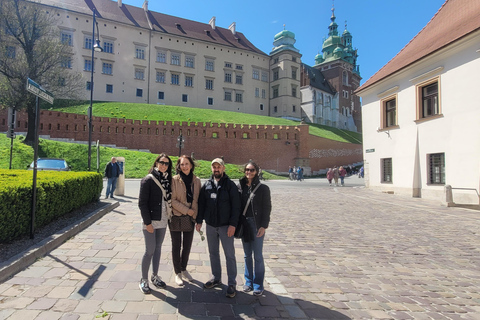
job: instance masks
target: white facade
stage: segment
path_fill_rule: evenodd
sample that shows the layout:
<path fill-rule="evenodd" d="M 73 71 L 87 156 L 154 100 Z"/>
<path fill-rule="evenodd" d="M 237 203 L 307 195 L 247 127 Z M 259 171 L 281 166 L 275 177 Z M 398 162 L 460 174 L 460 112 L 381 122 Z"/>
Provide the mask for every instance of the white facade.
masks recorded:
<path fill-rule="evenodd" d="M 390 191 L 404 195 L 446 201 L 445 186 L 449 185 L 453 188 L 453 202 L 465 204 L 480 204 L 477 193 L 480 189 L 480 106 L 478 96 L 480 81 L 478 74 L 480 67 L 480 31 L 478 30 L 437 51 L 360 91 L 362 99 L 363 137 L 366 187 L 382 191 Z M 422 116 L 423 107 L 422 100 L 422 89 L 434 82 L 438 84 L 437 111 L 433 111 L 434 115 Z M 396 102 L 396 114 L 387 119 L 386 103 L 393 100 Z M 391 159 L 391 172 L 389 172 L 389 159 Z"/>

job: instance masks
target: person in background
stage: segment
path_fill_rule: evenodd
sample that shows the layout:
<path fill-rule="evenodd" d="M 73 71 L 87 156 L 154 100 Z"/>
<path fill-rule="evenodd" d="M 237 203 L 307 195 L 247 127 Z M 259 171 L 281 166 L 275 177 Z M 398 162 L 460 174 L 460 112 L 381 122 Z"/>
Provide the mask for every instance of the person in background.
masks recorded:
<path fill-rule="evenodd" d="M 344 186 L 344 179 L 347 173 L 343 166 L 340 166 L 339 171 L 339 175 L 341 183 L 341 186 Z"/>
<path fill-rule="evenodd" d="M 140 191 L 138 203 L 140 210 L 143 223 L 143 232 L 145 240 L 145 252 L 142 259 L 141 268 L 142 277 L 139 284 L 140 290 L 145 294 L 151 293 L 148 280 L 148 271 L 151 263 L 152 265 L 152 271 L 151 282 L 158 288 L 165 288 L 166 284 L 158 275 L 161 253 L 161 247 L 166 233 L 167 221 L 172 214 L 171 203 L 171 174 L 172 164 L 170 159 L 166 154 L 162 153 L 156 159 L 149 171 L 148 175 L 141 180 Z"/>
<path fill-rule="evenodd" d="M 120 174 L 120 168 L 115 157 L 112 157 L 110 162 L 106 165 L 104 172 L 104 176 L 108 178 L 107 179 L 106 200 L 110 194 L 110 198 L 114 199 L 114 198 L 113 194 L 116 188 L 116 186 L 117 180 Z"/>
<path fill-rule="evenodd" d="M 329 186 L 332 186 L 333 175 L 333 171 L 332 168 L 329 168 L 326 175 L 327 179 L 329 183 Z"/>
<path fill-rule="evenodd" d="M 242 242 L 244 251 L 245 267 L 244 278 L 245 276 L 245 283 L 243 287 L 243 292 L 249 292 L 253 290 L 253 295 L 260 296 L 264 290 L 264 284 L 265 268 L 263 254 L 263 244 L 265 236 L 265 232 L 269 225 L 271 209 L 271 199 L 270 190 L 268 186 L 260 182 L 258 174 L 259 168 L 255 162 L 249 161 L 244 168 L 245 176 L 239 180 L 239 190 L 241 190 L 241 213 L 245 210 L 249 197 L 252 197 L 249 203 L 245 215 L 251 231 L 246 234 L 254 235 L 252 239 L 246 239 L 242 238 Z"/>
<path fill-rule="evenodd" d="M 201 186 L 201 182 L 199 178 L 193 174 L 195 166 L 193 159 L 189 156 L 183 154 L 178 160 L 176 166 L 176 172 L 179 173 L 172 178 L 172 203 L 173 215 L 181 216 L 184 215 L 190 216 L 192 220 L 192 231 L 172 231 L 170 228 L 170 232 L 172 243 L 172 261 L 174 268 L 176 285 L 184 285 L 183 279 L 193 282 L 193 278 L 186 269 L 188 262 L 194 235 L 194 230 L 193 225 L 198 213 L 198 202 Z"/>
<path fill-rule="evenodd" d="M 204 183 L 200 192 L 196 230 L 200 232 L 204 219 L 206 224 L 207 241 L 213 278 L 208 281 L 204 284 L 205 288 L 209 289 L 222 284 L 221 279 L 222 273 L 219 249 L 220 241 L 225 255 L 228 279 L 228 285 L 226 293 L 226 297 L 233 298 L 236 294 L 236 283 L 237 269 L 234 242 L 234 235 L 240 213 L 240 198 L 238 189 L 234 182 L 225 174 L 225 166 L 224 162 L 221 158 L 217 158 L 212 161 L 211 166 L 212 174 L 211 178 Z"/>
<path fill-rule="evenodd" d="M 335 186 L 338 186 L 339 172 L 338 168 L 336 167 L 338 166 L 334 166 L 333 171 L 333 178 L 335 182 Z"/>

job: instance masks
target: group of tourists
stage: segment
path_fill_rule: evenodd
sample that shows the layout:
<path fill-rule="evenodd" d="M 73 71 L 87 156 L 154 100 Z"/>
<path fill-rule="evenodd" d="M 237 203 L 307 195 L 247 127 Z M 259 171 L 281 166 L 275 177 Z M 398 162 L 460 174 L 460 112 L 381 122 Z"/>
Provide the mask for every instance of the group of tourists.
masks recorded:
<path fill-rule="evenodd" d="M 300 166 L 298 167 L 294 166 L 294 167 L 289 166 L 288 175 L 289 173 L 289 180 L 294 181 L 303 181 L 304 179 L 304 168 Z"/>
<path fill-rule="evenodd" d="M 345 186 L 344 185 L 344 181 L 345 177 L 347 174 L 347 170 L 342 166 L 339 167 L 335 166 L 333 168 L 329 168 L 326 175 L 330 186 L 332 186 L 334 182 L 335 186 L 339 186 L 338 182 L 340 178 L 341 187 Z"/>
<path fill-rule="evenodd" d="M 175 283 L 179 286 L 183 286 L 185 281 L 193 281 L 193 277 L 187 270 L 188 262 L 195 230 L 204 238 L 202 228 L 204 221 L 211 268 L 212 278 L 202 286 L 207 289 L 222 285 L 222 271 L 219 248 L 221 243 L 226 259 L 227 279 L 226 297 L 234 298 L 237 292 L 236 285 L 237 267 L 235 254 L 234 239 L 241 238 L 244 251 L 245 268 L 244 273 L 245 281 L 243 292 L 251 292 L 255 295 L 263 295 L 265 268 L 263 257 L 263 244 L 265 232 L 269 225 L 271 208 L 270 189 L 259 181 L 259 166 L 251 160 L 244 167 L 244 175 L 236 185 L 225 173 L 225 164 L 222 158 L 215 158 L 211 163 L 212 176 L 202 185 L 200 180 L 194 173 L 195 163 L 191 156 L 184 155 L 180 156 L 175 167 L 176 175 L 172 177 L 172 161 L 168 155 L 160 154 L 154 162 L 147 176 L 142 179 L 140 188 L 139 203 L 146 249 L 142 260 L 141 271 L 140 290 L 145 294 L 151 293 L 150 282 L 157 288 L 165 288 L 166 284 L 158 274 L 160 262 L 162 244 L 168 227 L 170 232 L 172 244 L 172 259 L 175 275 Z M 152 272 L 149 282 L 148 273 L 151 264 Z"/>

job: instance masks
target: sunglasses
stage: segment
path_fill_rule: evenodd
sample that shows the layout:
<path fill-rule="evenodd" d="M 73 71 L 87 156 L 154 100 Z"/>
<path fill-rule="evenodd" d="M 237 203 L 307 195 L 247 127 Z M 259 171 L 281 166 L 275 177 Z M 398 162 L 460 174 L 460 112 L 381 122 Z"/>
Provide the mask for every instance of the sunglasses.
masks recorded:
<path fill-rule="evenodd" d="M 164 165 L 167 166 L 171 163 L 169 162 L 160 161 L 158 162 L 160 165 Z"/>
<path fill-rule="evenodd" d="M 254 172 L 257 171 L 253 168 L 245 168 L 245 172 Z"/>

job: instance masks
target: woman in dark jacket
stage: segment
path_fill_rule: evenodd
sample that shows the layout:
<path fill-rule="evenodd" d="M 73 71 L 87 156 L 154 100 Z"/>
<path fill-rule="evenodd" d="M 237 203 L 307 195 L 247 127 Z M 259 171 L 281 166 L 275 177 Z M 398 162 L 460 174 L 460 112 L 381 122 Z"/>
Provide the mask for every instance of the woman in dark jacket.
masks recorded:
<path fill-rule="evenodd" d="M 140 209 L 143 222 L 143 231 L 146 249 L 142 261 L 142 276 L 139 286 L 141 291 L 145 294 L 151 293 L 148 278 L 148 271 L 151 263 L 152 265 L 152 271 L 151 282 L 158 288 L 165 288 L 166 284 L 158 275 L 161 253 L 161 247 L 166 233 L 167 221 L 172 214 L 171 207 L 171 178 L 172 163 L 170 158 L 166 154 L 162 153 L 156 159 L 149 171 L 148 175 L 142 179 L 140 189 L 139 200 L 138 204 Z"/>
<path fill-rule="evenodd" d="M 263 256 L 263 243 L 265 235 L 265 231 L 268 227 L 270 219 L 271 205 L 271 199 L 269 187 L 259 181 L 259 167 L 255 162 L 249 161 L 244 167 L 245 176 L 240 181 L 239 189 L 241 190 L 241 198 L 242 208 L 241 213 L 243 213 L 248 202 L 247 209 L 245 213 L 251 232 L 246 232 L 253 235 L 252 239 L 242 239 L 244 251 L 245 267 L 245 283 L 243 287 L 243 292 L 249 292 L 253 290 L 253 295 L 262 295 L 264 288 L 264 280 L 265 268 Z"/>

